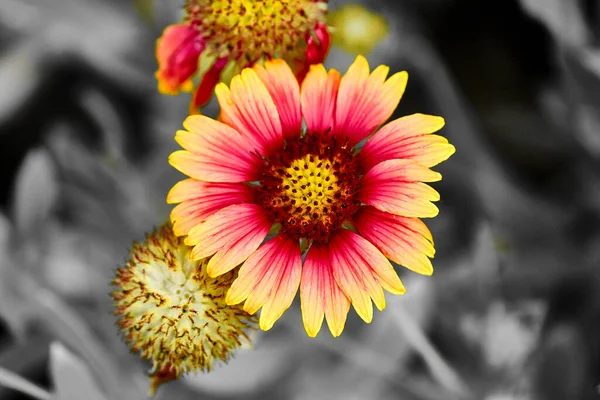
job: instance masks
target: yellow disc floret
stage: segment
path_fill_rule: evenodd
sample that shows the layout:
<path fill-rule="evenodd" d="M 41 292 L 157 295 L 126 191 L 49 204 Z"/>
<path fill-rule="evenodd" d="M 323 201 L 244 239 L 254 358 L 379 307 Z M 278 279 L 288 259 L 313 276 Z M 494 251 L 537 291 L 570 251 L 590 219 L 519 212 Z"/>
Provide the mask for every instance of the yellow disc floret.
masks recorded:
<path fill-rule="evenodd" d="M 332 163 L 329 159 L 325 159 L 312 155 L 307 155 L 299 159 L 292 161 L 289 167 L 285 169 L 283 180 L 282 203 L 287 204 L 296 211 L 296 215 L 299 223 L 308 223 L 319 220 L 330 225 L 330 212 L 331 206 L 340 189 L 337 184 L 337 179 L 332 169 Z"/>
<path fill-rule="evenodd" d="M 168 371 L 176 377 L 185 372 L 209 371 L 216 361 L 227 361 L 236 349 L 249 340 L 245 331 L 254 326 L 255 319 L 237 306 L 228 306 L 225 302 L 225 295 L 235 277 L 234 271 L 211 279 L 206 272 L 207 260 L 191 261 L 189 255 L 190 251 L 181 238 L 176 237 L 169 226 L 165 225 L 160 230 L 156 230 L 142 243 L 135 243 L 130 253 L 130 258 L 125 266 L 118 269 L 113 284 L 116 288 L 111 294 L 115 301 L 115 315 L 120 317 L 118 322 L 134 352 L 140 352 L 142 357 L 151 360 L 154 374 Z"/>
<path fill-rule="evenodd" d="M 312 134 L 308 134 L 289 141 L 268 160 L 261 182 L 259 199 L 272 219 L 281 224 L 282 231 L 293 237 L 327 242 L 333 231 L 339 228 L 361 204 L 356 197 L 359 172 L 351 150 L 346 144 L 341 143 L 331 136 L 320 137 Z"/>
<path fill-rule="evenodd" d="M 186 7 L 190 24 L 197 26 L 209 49 L 217 56 L 230 56 L 244 63 L 253 63 L 264 58 L 275 57 L 297 53 L 306 47 L 305 38 L 318 22 L 324 23 L 326 19 L 327 2 L 319 0 L 188 0 Z"/>

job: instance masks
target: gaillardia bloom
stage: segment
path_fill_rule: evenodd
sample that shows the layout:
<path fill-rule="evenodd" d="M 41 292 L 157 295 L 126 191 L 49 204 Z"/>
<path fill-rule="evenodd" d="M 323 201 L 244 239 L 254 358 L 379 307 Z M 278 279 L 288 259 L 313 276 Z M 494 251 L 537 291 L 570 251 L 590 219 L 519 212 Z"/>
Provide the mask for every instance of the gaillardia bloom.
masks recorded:
<path fill-rule="evenodd" d="M 326 71 L 322 64 L 312 66 L 300 87 L 286 62 L 276 60 L 244 70 L 232 79 L 230 89 L 224 83 L 217 86 L 216 93 L 221 109 L 220 122 L 204 116 L 189 116 L 175 138 L 183 148 L 170 156 L 170 164 L 191 178 L 176 183 L 168 195 L 168 203 L 179 203 L 171 212 L 175 235 L 186 235 L 185 243 L 193 247 L 191 257 L 198 260 L 212 255 L 206 266 L 209 276 L 219 276 L 243 263 L 226 299 L 228 305 L 244 302 L 244 310 L 254 313 L 262 307 L 259 323 L 262 329 L 269 329 L 290 305 L 299 287 L 304 324 L 309 336 L 317 335 L 325 315 L 332 335 L 338 336 L 343 330 L 350 303 L 364 321 L 370 322 L 373 315 L 372 299 L 379 310 L 385 307 L 384 290 L 401 295 L 405 290 L 389 259 L 422 274 L 431 274 L 434 251 L 431 234 L 419 217 L 435 217 L 439 211 L 431 202 L 439 199 L 438 193 L 424 182 L 438 181 L 442 176 L 429 168 L 448 158 L 456 149 L 443 137 L 430 134 L 444 126 L 444 119 L 435 116 L 416 114 L 394 120 L 375 132 L 394 112 L 406 87 L 408 73 L 400 72 L 385 80 L 390 68 L 381 65 L 371 73 L 366 59 L 359 55 L 343 77 L 335 70 Z"/>
<path fill-rule="evenodd" d="M 142 357 L 152 361 L 151 395 L 161 382 L 175 379 L 185 372 L 209 371 L 217 360 L 226 362 L 237 348 L 250 342 L 246 331 L 256 326 L 255 318 L 238 306 L 228 306 L 225 301 L 226 293 L 235 277 L 234 271 L 213 278 L 207 275 L 206 265 L 209 260 L 193 261 L 190 257 L 190 248 L 183 243 L 183 239 L 174 235 L 170 226 L 165 225 L 148 236 L 144 243 L 134 243 L 126 265 L 118 269 L 112 283 L 117 288 L 110 293 L 115 301 L 115 315 L 119 317 L 118 322 L 133 352 L 140 352 Z"/>
<path fill-rule="evenodd" d="M 326 26 L 327 0 L 187 0 L 185 8 L 186 14 L 183 23 L 167 27 L 157 42 L 156 53 L 159 66 L 156 76 L 159 83 L 159 92 L 166 94 L 176 94 L 180 91 L 192 91 L 194 76 L 201 75 L 192 100 L 192 108 L 201 106 L 208 102 L 217 83 L 258 62 L 274 58 L 284 59 L 293 66 L 298 79 L 302 79 L 310 64 L 321 63 L 329 50 L 331 39 Z M 200 72 L 199 65 L 201 56 L 203 66 Z"/>

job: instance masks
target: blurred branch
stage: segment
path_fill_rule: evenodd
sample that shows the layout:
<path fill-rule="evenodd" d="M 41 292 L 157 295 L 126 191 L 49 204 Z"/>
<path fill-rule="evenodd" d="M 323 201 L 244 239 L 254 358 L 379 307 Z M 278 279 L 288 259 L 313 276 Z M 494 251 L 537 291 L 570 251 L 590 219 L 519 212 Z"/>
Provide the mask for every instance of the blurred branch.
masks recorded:
<path fill-rule="evenodd" d="M 113 160 L 122 160 L 125 156 L 125 140 L 127 137 L 127 128 L 117 112 L 114 106 L 110 101 L 103 93 L 91 88 L 86 88 L 81 90 L 78 94 L 79 99 L 82 106 L 99 126 L 102 137 L 106 155 Z"/>
<path fill-rule="evenodd" d="M 64 346 L 59 342 L 54 342 L 50 344 L 50 360 L 49 362 L 50 372 L 54 385 L 54 389 L 57 398 L 61 400 L 78 399 L 84 398 L 88 400 L 107 400 L 105 395 L 99 387 L 87 364 L 76 355 L 72 353 Z M 122 398 L 127 397 L 122 394 Z"/>
<path fill-rule="evenodd" d="M 394 307 L 390 309 L 394 317 L 392 319 L 405 338 L 409 341 L 412 346 L 422 357 L 436 381 L 442 386 L 460 398 L 471 398 L 472 396 L 467 386 L 463 381 L 455 370 L 448 364 L 434 347 L 429 340 L 419 324 L 399 301 Z"/>
<path fill-rule="evenodd" d="M 98 0 L 55 0 L 51 1 L 29 0 L 3 0 L 0 4 L 0 22 L 23 38 L 23 43 L 33 43 L 29 46 L 20 45 L 14 50 L 23 62 L 22 71 L 8 69 L 4 73 L 0 68 L 0 73 L 12 77 L 11 83 L 14 88 L 16 84 L 36 87 L 35 83 L 29 83 L 22 77 L 23 73 L 31 70 L 44 72 L 44 76 L 49 76 L 48 65 L 53 64 L 69 67 L 80 63 L 133 92 L 154 92 L 154 79 L 151 69 L 155 67 L 152 62 L 154 55 L 152 35 L 148 34 L 148 28 L 144 26 L 132 7 L 125 2 L 106 2 Z"/>
<path fill-rule="evenodd" d="M 537 19 L 546 26 L 551 33 L 558 39 L 570 45 L 577 46 L 590 40 L 590 32 L 586 29 L 586 25 L 582 11 L 579 7 L 580 2 L 573 0 L 546 0 L 542 1 L 536 0 L 520 0 L 520 5 L 528 14 Z"/>
<path fill-rule="evenodd" d="M 51 393 L 29 381 L 18 375 L 0 366 L 0 385 L 21 392 L 39 400 L 51 400 L 52 397 Z"/>
<path fill-rule="evenodd" d="M 24 275 L 23 284 L 25 293 L 31 293 L 31 297 L 38 307 L 38 317 L 44 321 L 62 342 L 67 343 L 87 361 L 100 381 L 102 388 L 108 392 L 108 397 L 115 400 L 121 398 L 119 391 L 120 385 L 119 375 L 114 369 L 110 360 L 101 346 L 94 339 L 94 335 L 70 307 L 52 292 L 40 286 L 29 277 Z"/>
<path fill-rule="evenodd" d="M 106 356 L 106 352 L 93 339 L 93 334 L 70 307 L 57 296 L 45 289 L 38 288 L 36 292 L 35 298 L 44 312 L 40 313 L 49 325 L 56 332 L 58 336 L 64 339 L 64 343 L 68 343 L 83 356 L 95 372 L 103 388 L 108 392 L 109 398 L 114 399 L 120 398 L 119 387 L 119 380 L 118 376 L 112 367 L 112 364 Z"/>
<path fill-rule="evenodd" d="M 472 189 L 479 198 L 483 208 L 494 221 L 495 225 L 504 227 L 513 234 L 525 237 L 539 236 L 541 231 L 545 235 L 562 235 L 559 231 L 567 216 L 564 209 L 526 191 L 521 188 L 515 176 L 503 166 L 496 153 L 483 138 L 483 130 L 474 114 L 469 110 L 473 109 L 464 98 L 457 87 L 443 59 L 424 36 L 404 29 L 399 35 L 403 38 L 403 43 L 401 56 L 423 77 L 422 81 L 430 93 L 429 97 L 436 100 L 441 113 L 446 119 L 451 141 L 457 148 L 457 153 L 445 168 L 454 170 L 457 176 L 462 176 L 472 182 Z"/>
<path fill-rule="evenodd" d="M 438 400 L 442 398 L 449 400 L 459 399 L 441 388 L 433 386 L 423 387 L 422 385 L 414 384 L 410 379 L 406 380 L 398 380 L 394 373 L 397 369 L 397 360 L 373 350 L 366 344 L 341 336 L 330 340 L 324 341 L 317 339 L 310 339 L 311 343 L 329 351 L 347 360 L 353 365 L 371 374 L 384 380 L 394 387 L 410 394 L 422 400 Z M 296 335 L 306 340 L 306 333 L 301 325 L 294 323 L 290 323 L 288 319 L 280 320 Z"/>

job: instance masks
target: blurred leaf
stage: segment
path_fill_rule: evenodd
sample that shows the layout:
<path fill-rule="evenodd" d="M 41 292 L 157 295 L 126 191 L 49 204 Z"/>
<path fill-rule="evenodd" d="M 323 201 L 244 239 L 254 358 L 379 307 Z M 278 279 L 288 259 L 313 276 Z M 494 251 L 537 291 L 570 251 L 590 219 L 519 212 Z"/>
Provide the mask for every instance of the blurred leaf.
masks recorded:
<path fill-rule="evenodd" d="M 70 299 L 93 299 L 105 296 L 107 291 L 106 283 L 110 278 L 109 271 L 105 268 L 98 268 L 103 265 L 112 265 L 116 262 L 115 255 L 110 253 L 110 249 L 102 243 L 96 242 L 92 244 L 81 232 L 69 230 L 56 224 L 52 224 L 48 227 L 47 236 L 48 243 L 47 250 L 43 256 L 44 262 L 40 272 L 45 276 L 45 282 L 53 289 L 62 295 Z"/>
<path fill-rule="evenodd" d="M 491 304 L 487 315 L 485 319 L 481 338 L 485 357 L 490 366 L 496 368 L 504 368 L 508 370 L 519 370 L 537 342 L 543 316 L 541 306 L 537 304 L 522 304 L 517 311 L 508 310 L 504 303 L 498 301 Z M 534 322 L 527 324 L 523 323 L 523 317 Z"/>
<path fill-rule="evenodd" d="M 410 273 L 407 277 L 403 279 L 407 291 L 405 295 L 399 296 L 386 294 L 387 308 L 380 314 L 375 316 L 373 322 L 363 330 L 364 342 L 369 344 L 369 347 L 378 353 L 385 355 L 394 361 L 394 367 L 384 369 L 382 365 L 382 371 L 392 375 L 399 372 L 406 372 L 408 362 L 415 351 L 420 349 L 414 349 L 411 342 L 406 339 L 406 334 L 402 328 L 404 322 L 396 319 L 395 310 L 399 307 L 404 307 L 418 325 L 423 329 L 428 329 L 436 303 L 436 297 L 431 278 Z"/>
<path fill-rule="evenodd" d="M 7 217 L 0 211 L 0 260 L 6 259 L 8 255 L 10 248 L 10 240 L 12 228 L 11 224 Z"/>
<path fill-rule="evenodd" d="M 597 112 L 600 106 L 600 96 L 598 92 L 600 85 L 600 52 L 591 46 L 592 35 L 586 24 L 581 3 L 575 0 L 520 0 L 525 11 L 545 25 L 559 45 L 559 55 L 564 62 L 558 64 L 566 74 L 565 91 L 564 99 L 571 100 L 571 120 L 575 125 L 575 129 L 571 128 L 567 130 L 566 135 L 574 135 L 588 152 L 596 158 L 600 158 L 600 119 Z"/>
<path fill-rule="evenodd" d="M 136 379 L 135 373 L 129 373 L 123 365 L 116 363 L 117 355 L 108 352 L 105 343 L 100 342 L 96 336 L 98 332 L 85 322 L 81 316 L 67 303 L 50 291 L 41 287 L 30 281 L 28 289 L 34 294 L 37 307 L 38 317 L 53 334 L 58 339 L 76 351 L 79 356 L 68 357 L 72 354 L 66 350 L 67 355 L 63 357 L 69 360 L 74 358 L 80 363 L 85 363 L 85 374 L 90 375 L 89 371 L 93 371 L 94 381 L 94 388 L 100 387 L 107 394 L 103 396 L 115 400 L 121 399 L 134 400 L 145 398 L 145 391 Z M 65 349 L 60 344 L 58 349 Z M 59 355 L 66 353 L 59 351 Z M 95 318 L 101 319 L 102 315 Z M 80 361 L 79 355 L 84 361 Z M 71 363 L 76 366 L 80 364 Z M 64 400 L 60 398 L 56 400 Z"/>
<path fill-rule="evenodd" d="M 485 396 L 485 400 L 530 400 L 530 397 L 529 397 L 525 395 L 518 394 L 520 395 L 515 395 L 512 391 L 508 391 L 506 392 L 498 392 L 491 394 L 486 397 Z"/>
<path fill-rule="evenodd" d="M 575 0 L 520 0 L 521 5 L 525 11 L 545 25 L 558 41 L 566 43 L 570 45 L 580 45 L 587 42 L 589 34 L 586 28 L 579 2 Z"/>
<path fill-rule="evenodd" d="M 315 367 L 302 369 L 296 379 L 298 380 L 297 389 L 294 393 L 293 400 L 354 400 L 375 399 L 382 398 L 377 394 L 387 388 L 382 380 L 373 381 L 371 376 L 367 375 L 361 370 L 350 370 L 342 368 L 331 369 L 322 367 L 321 368 Z"/>
<path fill-rule="evenodd" d="M 403 304 L 397 303 L 395 307 L 390 310 L 393 314 L 396 325 L 398 329 L 403 335 L 405 339 L 422 358 L 436 382 L 447 390 L 454 396 L 461 398 L 470 398 L 470 390 L 453 367 L 449 365 L 424 332 L 422 327 L 409 310 L 407 310 Z"/>
<path fill-rule="evenodd" d="M 596 158 L 600 158 L 600 118 L 598 114 L 600 107 L 600 50 L 589 48 L 576 48 L 566 49 L 562 54 L 564 62 L 560 64 L 566 77 L 565 85 L 570 97 L 563 96 L 571 100 L 570 104 L 572 117 L 575 124 L 575 129 L 569 129 L 568 134 L 574 133 L 576 138 L 580 141 L 584 149 Z"/>
<path fill-rule="evenodd" d="M 38 87 L 41 81 L 53 67 L 49 63 L 43 64 L 42 59 L 45 57 L 44 42 L 43 38 L 36 37 L 20 39 L 8 49 L 3 52 L 0 58 L 0 85 L 3 89 L 0 93 L 0 125 L 3 125 L 22 109 L 27 102 Z"/>
<path fill-rule="evenodd" d="M 0 15 L 27 15 L 27 18 L 19 18 L 7 19 L 7 23 L 24 35 L 38 38 L 43 41 L 44 57 L 37 61 L 43 65 L 49 60 L 71 63 L 79 61 L 99 72 L 106 77 L 134 91 L 149 90 L 154 86 L 154 80 L 150 71 L 139 73 L 149 67 L 154 55 L 152 43 L 143 36 L 145 28 L 130 5 L 125 2 L 108 2 L 100 0 L 58 0 L 48 1 L 26 0 L 3 0 L 0 4 Z M 148 63 L 140 62 L 135 58 L 145 59 Z M 149 50 L 147 54 L 142 52 L 143 48 Z"/>
<path fill-rule="evenodd" d="M 498 239 L 494 235 L 492 228 L 488 221 L 480 221 L 476 229 L 471 255 L 472 259 L 472 264 L 477 273 L 476 278 L 480 281 L 489 282 L 495 279 L 498 273 L 500 265 L 498 254 L 498 247 L 503 247 L 508 250 L 508 245 L 502 242 L 498 243 Z"/>
<path fill-rule="evenodd" d="M 183 382 L 189 386 L 200 391 L 217 395 L 236 396 L 243 395 L 247 396 L 256 391 L 264 388 L 281 378 L 293 365 L 292 361 L 297 351 L 297 345 L 286 336 L 278 337 L 271 332 L 258 342 L 252 350 L 242 349 L 237 351 L 233 359 L 227 364 L 219 367 L 206 374 L 188 375 L 183 378 Z"/>
<path fill-rule="evenodd" d="M 61 125 L 56 127 L 49 137 L 48 146 L 57 162 L 61 177 L 60 188 L 62 206 L 76 226 L 89 237 L 96 240 L 100 239 L 106 244 L 113 246 L 115 250 L 126 249 L 130 242 L 138 239 L 154 224 L 162 224 L 161 215 L 169 208 L 164 199 L 165 193 L 156 188 L 152 181 L 156 176 L 146 176 L 126 158 L 117 159 L 111 164 L 98 153 L 90 150 L 78 140 L 76 134 L 66 126 Z M 167 162 L 155 163 L 161 166 L 163 170 L 172 170 Z M 157 175 L 160 171 L 154 170 Z"/>
<path fill-rule="evenodd" d="M 13 227 L 9 220 L 0 211 L 0 317 L 4 320 L 13 336 L 18 339 L 24 337 L 26 324 L 32 316 L 34 312 L 32 305 L 23 295 L 21 290 L 22 270 L 16 265 L 17 261 L 17 253 L 14 245 L 11 239 L 15 236 Z"/>
<path fill-rule="evenodd" d="M 0 387 L 2 386 L 21 392 L 39 400 L 51 400 L 51 394 L 45 390 L 39 387 L 21 376 L 1 367 L 0 368 Z"/>
<path fill-rule="evenodd" d="M 52 292 L 36 284 L 33 280 L 29 280 L 27 290 L 32 293 L 37 307 L 38 316 L 53 333 L 57 337 L 64 343 L 66 343 L 85 359 L 86 363 L 90 366 L 101 383 L 101 387 L 114 398 L 117 393 L 127 391 L 129 399 L 135 399 L 139 393 L 130 387 L 127 378 L 123 376 L 119 366 L 115 364 L 114 355 L 106 352 L 106 347 L 99 341 L 91 327 L 87 325 L 81 316 L 68 304 Z"/>
<path fill-rule="evenodd" d="M 53 342 L 50 347 L 50 371 L 55 388 L 55 400 L 80 400 L 84 399 L 91 400 L 107 400 L 106 396 L 101 392 L 88 366 L 77 356 L 72 353 L 59 342 Z"/>
<path fill-rule="evenodd" d="M 103 92 L 94 88 L 84 88 L 77 94 L 82 107 L 94 121 L 98 126 L 102 135 L 102 149 L 107 157 L 117 160 L 123 160 L 126 156 L 125 142 L 128 135 L 127 128 L 117 109 L 117 105 L 112 102 Z"/>
<path fill-rule="evenodd" d="M 531 362 L 534 370 L 533 377 L 537 394 L 536 399 L 553 400 L 591 399 L 596 397 L 593 387 L 587 379 L 590 371 L 586 361 L 590 354 L 590 350 L 587 346 L 582 333 L 573 326 L 565 324 L 560 324 L 544 335 L 545 337 L 540 341 L 537 353 Z"/>
<path fill-rule="evenodd" d="M 17 339 L 24 337 L 27 324 L 33 317 L 35 313 L 35 309 L 29 300 L 24 297 L 21 291 L 21 277 L 12 265 L 8 265 L 14 260 L 4 258 L 0 263 L 0 316 L 7 324 L 13 336 Z"/>
<path fill-rule="evenodd" d="M 25 158 L 20 169 L 17 174 L 14 187 L 12 201 L 12 214 L 15 221 L 16 229 L 21 235 L 25 236 L 36 230 L 43 221 L 47 219 L 56 200 L 58 192 L 56 180 L 56 172 L 50 157 L 45 149 L 39 148 L 30 151 Z"/>

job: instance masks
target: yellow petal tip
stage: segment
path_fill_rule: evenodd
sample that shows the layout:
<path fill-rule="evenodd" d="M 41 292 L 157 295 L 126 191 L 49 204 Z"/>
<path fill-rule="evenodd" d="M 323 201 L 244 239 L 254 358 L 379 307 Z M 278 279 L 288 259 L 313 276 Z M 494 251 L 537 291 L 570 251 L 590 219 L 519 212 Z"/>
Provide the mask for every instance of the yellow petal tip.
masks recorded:
<path fill-rule="evenodd" d="M 343 327 L 342 329 L 336 331 L 332 330 L 330 330 L 330 332 L 334 338 L 336 338 L 340 336 L 343 331 Z"/>
<path fill-rule="evenodd" d="M 310 338 L 315 338 L 319 332 L 319 330 L 310 330 L 305 327 L 305 330 L 307 334 Z"/>
<path fill-rule="evenodd" d="M 450 144 L 448 144 L 448 148 L 447 150 L 448 158 L 456 152 L 456 147 L 454 145 Z"/>
<path fill-rule="evenodd" d="M 261 330 L 266 331 L 270 330 L 273 326 L 275 322 L 276 321 L 268 320 L 264 320 L 261 318 L 259 322 L 259 326 Z"/>
<path fill-rule="evenodd" d="M 446 122 L 444 118 L 440 116 L 435 116 L 438 121 L 438 124 L 441 126 L 437 129 L 440 129 L 445 126 Z"/>
<path fill-rule="evenodd" d="M 366 323 L 370 323 L 372 322 L 373 314 L 372 309 L 370 313 L 366 310 L 361 310 L 359 311 L 355 306 L 355 309 L 360 318 Z"/>
<path fill-rule="evenodd" d="M 220 271 L 215 269 L 214 267 L 210 265 L 210 261 L 209 264 L 207 267 L 207 275 L 211 278 L 215 278 L 221 275 Z"/>
<path fill-rule="evenodd" d="M 231 294 L 231 289 L 230 289 L 227 294 L 225 300 L 226 304 L 229 306 L 235 305 L 240 303 L 245 299 L 241 298 L 237 297 L 237 298 L 232 295 Z M 243 310 L 247 312 L 249 311 Z"/>

